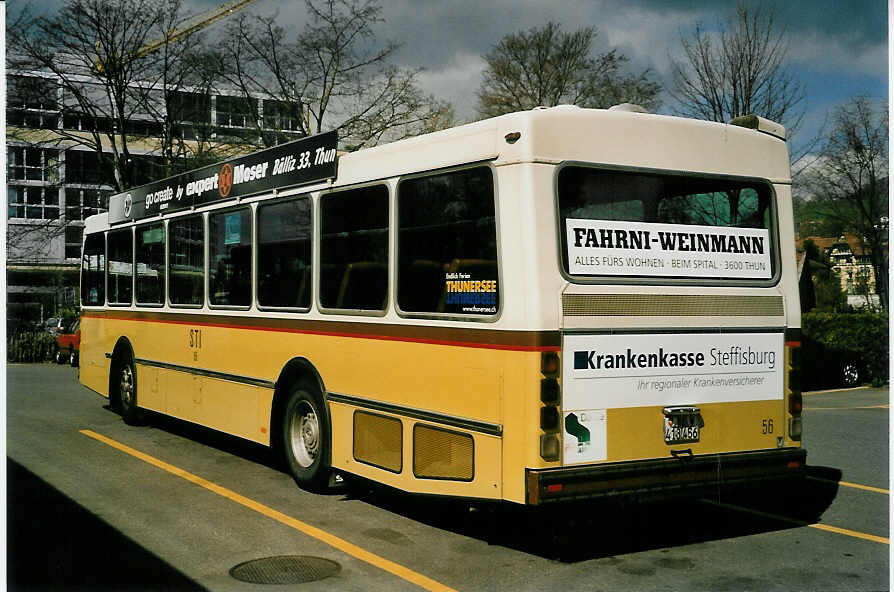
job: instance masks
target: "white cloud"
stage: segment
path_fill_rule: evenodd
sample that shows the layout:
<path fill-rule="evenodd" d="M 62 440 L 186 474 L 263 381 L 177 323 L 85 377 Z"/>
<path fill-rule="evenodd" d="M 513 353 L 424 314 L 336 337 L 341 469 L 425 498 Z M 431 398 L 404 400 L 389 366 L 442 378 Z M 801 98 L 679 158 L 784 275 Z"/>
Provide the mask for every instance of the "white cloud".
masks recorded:
<path fill-rule="evenodd" d="M 476 95 L 486 63 L 481 55 L 463 52 L 456 52 L 442 68 L 425 70 L 419 74 L 419 85 L 426 93 L 430 93 L 441 99 L 449 100 L 454 105 L 456 117 L 460 120 L 470 119 L 474 116 L 477 99 Z"/>
<path fill-rule="evenodd" d="M 888 53 L 887 42 L 864 46 L 857 48 L 838 37 L 822 36 L 816 32 L 793 36 L 788 51 L 788 56 L 791 61 L 819 72 L 830 72 L 839 74 L 843 71 L 852 74 L 860 74 L 876 77 L 886 77 L 888 72 Z"/>

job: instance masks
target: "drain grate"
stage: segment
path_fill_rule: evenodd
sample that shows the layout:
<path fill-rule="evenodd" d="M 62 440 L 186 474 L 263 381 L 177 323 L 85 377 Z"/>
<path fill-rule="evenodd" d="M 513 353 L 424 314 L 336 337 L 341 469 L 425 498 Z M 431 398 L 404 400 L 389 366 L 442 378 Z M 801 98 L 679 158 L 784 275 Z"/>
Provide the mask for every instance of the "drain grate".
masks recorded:
<path fill-rule="evenodd" d="M 304 583 L 322 580 L 335 574 L 340 570 L 340 565 L 336 562 L 324 558 L 309 556 L 276 556 L 252 560 L 240 564 L 230 569 L 229 573 L 233 578 L 245 582 L 259 584 L 293 584 Z"/>

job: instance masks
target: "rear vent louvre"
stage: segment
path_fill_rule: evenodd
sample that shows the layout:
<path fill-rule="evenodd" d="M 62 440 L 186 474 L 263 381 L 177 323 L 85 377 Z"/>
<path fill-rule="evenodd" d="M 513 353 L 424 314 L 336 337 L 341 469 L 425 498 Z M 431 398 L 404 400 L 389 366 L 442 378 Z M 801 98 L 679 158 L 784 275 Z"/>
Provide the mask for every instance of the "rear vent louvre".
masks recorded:
<path fill-rule="evenodd" d="M 416 424 L 413 431 L 414 449 L 414 473 L 416 477 L 423 478 L 471 481 L 474 476 L 474 441 L 470 435 L 445 430 L 420 424 Z"/>
<path fill-rule="evenodd" d="M 562 298 L 563 314 L 567 316 L 784 316 L 783 300 L 782 296 L 682 295 L 618 294 L 564 294 Z"/>

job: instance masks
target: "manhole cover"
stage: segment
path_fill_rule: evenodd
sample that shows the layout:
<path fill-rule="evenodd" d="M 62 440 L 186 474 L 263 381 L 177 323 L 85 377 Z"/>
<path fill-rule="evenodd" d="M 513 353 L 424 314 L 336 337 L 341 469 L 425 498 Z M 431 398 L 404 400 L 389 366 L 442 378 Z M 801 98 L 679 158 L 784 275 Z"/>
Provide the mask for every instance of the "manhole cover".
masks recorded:
<path fill-rule="evenodd" d="M 340 569 L 340 565 L 333 561 L 323 558 L 308 556 L 275 556 L 248 561 L 235 566 L 229 572 L 232 577 L 241 581 L 258 584 L 293 584 L 311 582 L 321 580 L 337 573 Z"/>

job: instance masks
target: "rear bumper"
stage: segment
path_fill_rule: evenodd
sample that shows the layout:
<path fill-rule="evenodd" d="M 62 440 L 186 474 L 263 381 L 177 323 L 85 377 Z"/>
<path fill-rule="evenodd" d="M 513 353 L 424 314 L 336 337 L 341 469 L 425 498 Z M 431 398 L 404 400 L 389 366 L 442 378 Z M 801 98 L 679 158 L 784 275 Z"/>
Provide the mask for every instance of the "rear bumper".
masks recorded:
<path fill-rule="evenodd" d="M 619 495 L 639 495 L 658 496 L 697 495 L 702 491 L 722 486 L 774 479 L 794 478 L 804 476 L 807 451 L 799 447 L 768 450 L 669 458 L 554 469 L 527 469 L 526 474 L 526 502 L 535 505 L 557 501 Z"/>

